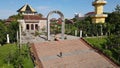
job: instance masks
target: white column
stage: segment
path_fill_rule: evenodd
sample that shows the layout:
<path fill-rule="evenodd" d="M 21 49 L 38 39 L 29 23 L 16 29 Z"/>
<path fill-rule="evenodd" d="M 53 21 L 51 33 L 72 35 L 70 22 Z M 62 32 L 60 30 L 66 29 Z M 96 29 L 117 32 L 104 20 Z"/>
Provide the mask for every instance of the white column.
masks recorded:
<path fill-rule="evenodd" d="M 99 25 L 101 26 L 101 37 L 103 35 L 102 26 L 103 25 Z"/>
<path fill-rule="evenodd" d="M 31 24 L 29 24 L 29 32 L 31 29 Z"/>
<path fill-rule="evenodd" d="M 18 30 L 17 33 L 17 44 L 19 40 Z"/>
<path fill-rule="evenodd" d="M 41 21 L 39 20 L 38 26 L 38 30 L 40 33 L 40 29 L 41 25 L 40 27 Z M 46 26 L 46 28 L 47 28 L 47 27 Z"/>
<path fill-rule="evenodd" d="M 50 40 L 50 22 L 48 18 L 47 23 L 47 40 Z"/>
<path fill-rule="evenodd" d="M 27 30 L 26 29 L 26 24 L 24 20 L 21 22 L 22 30 L 23 31 Z"/>
<path fill-rule="evenodd" d="M 21 46 L 21 41 L 22 43 L 21 38 L 21 30 L 22 32 L 21 27 L 21 23 L 25 22 L 23 21 L 25 20 L 18 20 L 19 24 L 19 43 Z"/>
<path fill-rule="evenodd" d="M 7 43 L 10 43 L 9 38 L 9 34 L 7 34 Z"/>
<path fill-rule="evenodd" d="M 75 36 L 77 36 L 77 30 L 75 30 Z"/>
<path fill-rule="evenodd" d="M 21 24 L 19 24 L 19 39 L 20 37 L 19 42 L 21 45 Z"/>
<path fill-rule="evenodd" d="M 64 39 L 64 38 L 65 26 L 64 20 L 62 20 L 62 31 L 61 29 L 62 34 L 61 35 L 63 41 Z"/>
<path fill-rule="evenodd" d="M 80 38 L 82 38 L 82 30 L 80 30 Z"/>

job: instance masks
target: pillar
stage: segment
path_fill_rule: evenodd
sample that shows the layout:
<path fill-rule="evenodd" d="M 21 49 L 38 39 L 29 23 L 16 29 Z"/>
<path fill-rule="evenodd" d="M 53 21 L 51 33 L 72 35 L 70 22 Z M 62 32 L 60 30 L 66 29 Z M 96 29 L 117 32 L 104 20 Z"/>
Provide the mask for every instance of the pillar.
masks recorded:
<path fill-rule="evenodd" d="M 82 30 L 80 30 L 80 38 L 82 38 Z"/>
<path fill-rule="evenodd" d="M 61 35 L 63 41 L 64 39 L 64 38 L 65 26 L 64 20 L 62 20 L 62 31 L 61 29 L 62 34 Z"/>
<path fill-rule="evenodd" d="M 50 20 L 47 20 L 47 40 L 50 40 Z"/>
<path fill-rule="evenodd" d="M 10 43 L 9 38 L 9 34 L 7 34 L 7 43 Z"/>
<path fill-rule="evenodd" d="M 75 30 L 75 36 L 77 36 L 77 30 Z"/>

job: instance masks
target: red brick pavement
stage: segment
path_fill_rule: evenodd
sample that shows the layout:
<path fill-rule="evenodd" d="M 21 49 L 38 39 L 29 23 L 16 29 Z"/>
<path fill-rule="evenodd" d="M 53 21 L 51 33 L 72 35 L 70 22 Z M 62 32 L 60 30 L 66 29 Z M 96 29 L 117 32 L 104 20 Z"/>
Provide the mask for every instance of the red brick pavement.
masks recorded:
<path fill-rule="evenodd" d="M 42 66 L 38 68 L 117 68 L 116 65 L 113 64 L 109 61 L 103 56 L 102 56 L 93 49 L 87 44 L 82 40 L 76 39 L 78 40 L 72 40 L 56 41 L 48 42 L 38 43 L 34 43 L 32 46 L 32 50 L 35 56 L 39 62 L 38 61 L 38 65 L 40 65 Z M 62 55 L 59 54 L 62 53 Z"/>

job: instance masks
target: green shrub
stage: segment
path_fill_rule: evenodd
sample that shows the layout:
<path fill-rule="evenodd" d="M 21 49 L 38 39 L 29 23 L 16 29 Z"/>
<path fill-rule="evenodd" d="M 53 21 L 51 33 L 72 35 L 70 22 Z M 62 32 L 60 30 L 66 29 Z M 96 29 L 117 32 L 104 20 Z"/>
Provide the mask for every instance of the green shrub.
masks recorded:
<path fill-rule="evenodd" d="M 105 50 L 103 51 L 107 56 L 112 57 L 112 51 L 108 50 Z"/>

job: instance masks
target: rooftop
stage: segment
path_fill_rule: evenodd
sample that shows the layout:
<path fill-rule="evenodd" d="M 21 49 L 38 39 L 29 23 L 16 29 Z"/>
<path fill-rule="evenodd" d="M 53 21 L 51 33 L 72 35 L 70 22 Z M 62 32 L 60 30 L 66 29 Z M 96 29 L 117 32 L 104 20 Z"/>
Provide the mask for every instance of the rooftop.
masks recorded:
<path fill-rule="evenodd" d="M 38 12 L 29 5 L 27 4 L 23 6 L 18 10 L 17 11 L 17 12 L 21 12 L 30 13 L 34 13 Z"/>
<path fill-rule="evenodd" d="M 26 20 L 47 20 L 47 18 L 43 18 L 39 15 L 23 15 L 23 19 Z"/>

